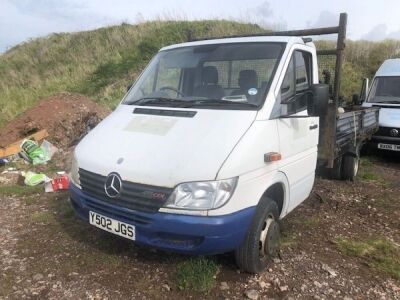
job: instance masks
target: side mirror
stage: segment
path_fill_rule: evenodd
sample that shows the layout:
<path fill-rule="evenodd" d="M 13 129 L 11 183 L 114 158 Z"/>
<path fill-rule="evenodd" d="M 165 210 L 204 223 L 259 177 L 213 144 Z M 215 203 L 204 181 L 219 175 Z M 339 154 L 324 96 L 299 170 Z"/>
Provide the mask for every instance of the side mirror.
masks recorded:
<path fill-rule="evenodd" d="M 309 102 L 308 100 L 307 107 L 308 115 L 311 116 L 323 116 L 327 114 L 329 99 L 329 85 L 327 84 L 315 84 L 310 87 L 312 88 L 311 89 L 312 97 L 309 97 Z"/>
<path fill-rule="evenodd" d="M 131 88 L 133 84 L 129 84 L 127 87 L 127 91 L 126 89 L 127 93 Z"/>
<path fill-rule="evenodd" d="M 352 99 L 353 106 L 354 105 L 361 105 L 362 101 L 361 103 L 360 96 L 357 94 L 353 94 Z"/>

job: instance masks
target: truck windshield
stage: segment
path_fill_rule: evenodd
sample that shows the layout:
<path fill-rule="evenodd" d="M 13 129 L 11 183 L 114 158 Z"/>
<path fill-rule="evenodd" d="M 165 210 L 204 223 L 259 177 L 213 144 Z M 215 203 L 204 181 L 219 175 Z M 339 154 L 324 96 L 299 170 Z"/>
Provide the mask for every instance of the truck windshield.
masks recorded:
<path fill-rule="evenodd" d="M 381 103 L 389 103 L 400 104 L 400 77 L 396 76 L 391 77 L 376 77 L 371 88 L 368 98 L 368 102 Z"/>
<path fill-rule="evenodd" d="M 183 47 L 160 51 L 152 60 L 125 98 L 122 104 L 133 105 L 147 105 L 177 107 L 191 107 L 225 109 L 248 109 L 255 110 L 259 108 L 265 100 L 266 94 L 285 45 L 284 43 L 262 42 L 255 43 L 240 43 L 203 45 Z"/>

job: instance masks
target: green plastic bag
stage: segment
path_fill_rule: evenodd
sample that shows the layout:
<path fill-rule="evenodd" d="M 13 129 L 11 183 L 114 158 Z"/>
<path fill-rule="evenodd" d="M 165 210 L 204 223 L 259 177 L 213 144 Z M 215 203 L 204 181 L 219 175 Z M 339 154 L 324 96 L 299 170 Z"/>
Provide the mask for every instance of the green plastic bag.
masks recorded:
<path fill-rule="evenodd" d="M 48 153 L 42 149 L 44 148 L 40 147 L 36 142 L 27 139 L 22 142 L 21 147 L 22 150 L 26 155 L 29 159 L 33 165 L 41 164 L 46 162 L 50 160 L 50 158 L 49 153 Z"/>
<path fill-rule="evenodd" d="M 22 175 L 23 176 L 25 177 L 24 183 L 29 186 L 35 186 L 39 184 L 44 182 L 49 179 L 45 174 L 40 173 L 36 173 L 29 171 L 27 173 L 23 172 Z"/>

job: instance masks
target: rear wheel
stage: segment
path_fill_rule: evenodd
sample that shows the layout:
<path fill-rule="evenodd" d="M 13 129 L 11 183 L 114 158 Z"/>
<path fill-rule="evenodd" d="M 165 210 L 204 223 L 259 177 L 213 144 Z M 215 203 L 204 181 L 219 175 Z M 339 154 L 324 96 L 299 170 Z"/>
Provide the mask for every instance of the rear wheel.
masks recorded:
<path fill-rule="evenodd" d="M 359 164 L 359 158 L 357 155 L 349 154 L 345 154 L 343 158 L 342 171 L 342 178 L 343 180 L 347 180 L 354 181 L 355 178 L 358 172 Z"/>
<path fill-rule="evenodd" d="M 341 179 L 342 165 L 342 158 L 340 155 L 339 157 L 335 159 L 334 164 L 332 169 L 330 169 L 330 175 L 329 173 L 331 179 L 339 180 Z"/>
<path fill-rule="evenodd" d="M 264 270 L 272 258 L 276 256 L 279 244 L 280 235 L 279 220 L 279 212 L 277 204 L 272 199 L 264 197 L 258 207 L 251 226 L 247 233 L 245 238 L 240 247 L 235 252 L 236 263 L 241 270 L 250 273 L 258 273 Z"/>

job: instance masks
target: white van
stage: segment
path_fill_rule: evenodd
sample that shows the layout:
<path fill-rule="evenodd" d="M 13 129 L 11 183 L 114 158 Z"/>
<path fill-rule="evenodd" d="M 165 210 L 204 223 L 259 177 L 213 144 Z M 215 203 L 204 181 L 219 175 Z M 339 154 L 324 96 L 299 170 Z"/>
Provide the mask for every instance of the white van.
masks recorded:
<path fill-rule="evenodd" d="M 262 271 L 271 257 L 275 254 L 279 237 L 279 221 L 309 196 L 313 186 L 317 163 L 328 166 L 343 156 L 344 175 L 355 176 L 358 157 L 356 148 L 375 127 L 376 109 L 358 111 L 336 117 L 338 94 L 329 102 L 329 85 L 319 83 L 316 48 L 310 39 L 290 35 L 304 35 L 307 31 L 293 31 L 277 36 L 272 35 L 215 39 L 184 43 L 165 47 L 158 52 L 129 91 L 115 111 L 90 132 L 76 147 L 72 166 L 70 192 L 71 203 L 79 216 L 95 226 L 145 245 L 178 252 L 204 255 L 234 251 L 240 269 L 250 272 Z M 310 31 L 311 34 L 338 33 L 338 27 Z M 318 149 L 320 114 L 323 118 L 321 131 L 326 142 Z M 338 49 L 323 52 L 329 55 L 337 52 L 338 57 L 343 54 Z M 340 58 L 336 74 L 340 75 Z M 345 26 L 345 15 L 340 19 Z M 340 40 L 344 46 L 344 34 Z"/>
<path fill-rule="evenodd" d="M 389 59 L 383 63 L 376 73 L 367 97 L 363 103 L 363 107 L 380 107 L 379 120 L 379 130 L 372 138 L 371 144 L 379 149 L 394 151 L 400 151 L 400 59 Z"/>

